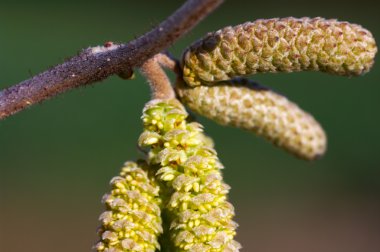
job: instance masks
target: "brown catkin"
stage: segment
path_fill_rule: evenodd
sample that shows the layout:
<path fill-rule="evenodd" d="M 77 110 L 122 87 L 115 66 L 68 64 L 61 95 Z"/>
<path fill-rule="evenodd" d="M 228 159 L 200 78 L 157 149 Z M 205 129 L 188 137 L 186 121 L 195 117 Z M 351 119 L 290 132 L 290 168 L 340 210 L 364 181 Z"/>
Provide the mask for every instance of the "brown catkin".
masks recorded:
<path fill-rule="evenodd" d="M 271 90 L 261 87 L 254 83 L 246 79 L 234 79 L 236 80 L 224 81 L 212 86 L 205 86 L 189 87 L 182 83 L 177 84 L 177 92 L 183 103 L 187 105 L 190 109 L 223 125 L 227 125 L 237 127 L 251 131 L 267 139 L 276 145 L 303 159 L 312 160 L 317 158 L 324 154 L 326 147 L 326 136 L 323 130 L 319 124 L 312 116 L 301 109 L 295 104 L 291 102 L 285 97 Z"/>
<path fill-rule="evenodd" d="M 254 21 L 232 27 L 230 26 L 209 34 L 204 38 L 196 42 L 186 50 L 183 56 L 182 64 L 184 79 L 189 86 L 196 86 L 229 79 L 235 76 L 240 76 L 262 72 L 293 72 L 306 70 L 326 72 L 339 75 L 354 76 L 362 74 L 368 71 L 374 63 L 374 59 L 377 49 L 375 41 L 371 33 L 359 25 L 333 20 L 328 20 L 321 18 L 296 18 L 290 17 Z"/>

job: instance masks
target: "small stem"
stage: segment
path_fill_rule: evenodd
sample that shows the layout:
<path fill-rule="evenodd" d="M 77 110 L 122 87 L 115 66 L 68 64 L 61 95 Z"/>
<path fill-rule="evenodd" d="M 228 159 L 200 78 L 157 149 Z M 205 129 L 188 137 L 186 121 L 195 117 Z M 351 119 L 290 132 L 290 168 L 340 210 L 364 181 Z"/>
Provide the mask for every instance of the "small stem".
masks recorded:
<path fill-rule="evenodd" d="M 176 74 L 179 75 L 181 75 L 181 71 L 179 65 L 179 61 L 173 57 L 168 53 L 160 53 L 155 56 L 157 60 L 158 63 L 163 67 L 170 70 Z"/>
<path fill-rule="evenodd" d="M 162 64 L 168 64 L 168 66 L 172 66 L 174 70 L 175 65 L 171 64 L 171 61 L 167 61 L 168 57 L 163 56 L 163 54 L 159 54 L 143 63 L 140 69 L 141 73 L 147 78 L 152 90 L 152 99 L 171 99 L 175 97 L 175 93 L 171 85 L 169 78 L 163 70 L 160 65 L 159 60 L 165 60 Z"/>

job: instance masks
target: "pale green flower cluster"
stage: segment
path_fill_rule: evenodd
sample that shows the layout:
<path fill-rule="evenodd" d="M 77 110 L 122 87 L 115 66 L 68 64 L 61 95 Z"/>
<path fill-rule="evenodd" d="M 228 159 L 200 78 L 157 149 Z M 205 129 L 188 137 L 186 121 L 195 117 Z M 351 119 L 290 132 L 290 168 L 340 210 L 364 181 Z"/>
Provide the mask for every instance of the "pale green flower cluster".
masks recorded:
<path fill-rule="evenodd" d="M 144 131 L 140 137 L 139 142 L 140 146 L 150 148 L 148 155 L 149 164 L 157 169 L 156 175 L 159 180 L 163 182 L 163 189 L 166 193 L 165 206 L 168 213 L 170 224 L 169 236 L 174 247 L 171 251 L 197 251 L 201 252 L 214 251 L 238 251 L 241 245 L 234 240 L 237 224 L 231 220 L 235 213 L 233 207 L 227 200 L 227 194 L 230 187 L 223 182 L 220 170 L 223 166 L 218 159 L 212 143 L 202 132 L 202 127 L 199 123 L 187 121 L 188 114 L 177 100 L 154 100 L 146 105 L 143 113 Z"/>
<path fill-rule="evenodd" d="M 126 162 L 119 176 L 115 177 L 111 180 L 111 184 L 112 188 L 111 193 L 104 196 L 103 201 L 106 206 L 106 210 L 99 218 L 103 225 L 99 229 L 100 240 L 95 247 L 96 251 L 107 252 L 138 251 L 153 252 L 160 248 L 158 241 L 158 237 L 162 232 L 161 212 L 160 207 L 162 202 L 159 196 L 159 186 L 155 183 L 154 176 L 150 176 L 148 167 L 146 163 L 142 161 L 138 163 L 132 162 Z"/>

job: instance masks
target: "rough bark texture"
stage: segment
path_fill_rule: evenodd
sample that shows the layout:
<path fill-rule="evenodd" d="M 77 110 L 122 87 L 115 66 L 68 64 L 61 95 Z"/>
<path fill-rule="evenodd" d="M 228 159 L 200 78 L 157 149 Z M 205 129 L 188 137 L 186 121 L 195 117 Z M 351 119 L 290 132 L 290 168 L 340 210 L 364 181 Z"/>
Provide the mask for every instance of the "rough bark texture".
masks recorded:
<path fill-rule="evenodd" d="M 102 46 L 87 49 L 67 61 L 29 79 L 0 92 L 0 120 L 5 118 L 36 103 L 38 103 L 74 88 L 94 83 L 102 80 L 114 74 L 119 74 L 125 76 L 131 75 L 134 67 L 139 67 L 145 61 L 166 48 L 192 28 L 201 20 L 213 11 L 224 0 L 188 0 L 184 5 L 154 29 L 140 37 L 126 44 L 115 45 L 108 43 Z"/>

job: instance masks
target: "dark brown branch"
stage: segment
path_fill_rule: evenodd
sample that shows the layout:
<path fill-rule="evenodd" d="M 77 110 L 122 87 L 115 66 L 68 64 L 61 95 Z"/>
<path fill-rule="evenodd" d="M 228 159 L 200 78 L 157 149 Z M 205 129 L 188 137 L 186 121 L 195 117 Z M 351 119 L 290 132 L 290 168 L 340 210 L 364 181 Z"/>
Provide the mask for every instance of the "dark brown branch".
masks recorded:
<path fill-rule="evenodd" d="M 209 14 L 224 1 L 222 0 L 189 0 L 169 17 L 155 28 L 142 36 L 126 44 L 116 45 L 108 43 L 102 46 L 87 49 L 62 64 L 56 66 L 42 73 L 0 92 L 0 120 L 5 118 L 34 104 L 38 103 L 74 88 L 90 84 L 104 79 L 113 74 L 119 74 L 124 76 L 133 74 L 133 68 L 141 66 L 143 62 L 170 46 L 175 41 L 191 29 L 201 20 Z"/>

